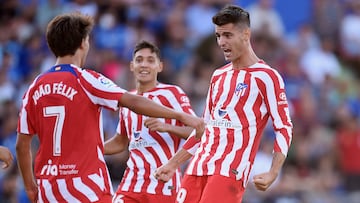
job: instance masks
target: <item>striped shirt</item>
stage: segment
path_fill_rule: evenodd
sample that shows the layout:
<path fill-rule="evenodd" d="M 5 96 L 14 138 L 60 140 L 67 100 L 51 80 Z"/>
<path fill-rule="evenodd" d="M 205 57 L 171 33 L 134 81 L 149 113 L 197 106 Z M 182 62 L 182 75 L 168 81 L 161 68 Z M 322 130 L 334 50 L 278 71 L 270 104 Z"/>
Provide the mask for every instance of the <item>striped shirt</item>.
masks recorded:
<path fill-rule="evenodd" d="M 38 134 L 40 145 L 35 160 L 35 167 L 34 172 L 39 188 L 39 202 L 92 202 L 97 201 L 105 194 L 114 194 L 103 154 L 103 136 L 101 112 L 102 107 L 114 110 L 118 110 L 118 101 L 125 91 L 104 76 L 94 71 L 79 68 L 69 64 L 55 66 L 35 79 L 24 96 L 18 124 L 18 132 L 30 135 Z"/>
<path fill-rule="evenodd" d="M 167 162 L 182 146 L 185 141 L 175 135 L 163 132 L 151 131 L 143 125 L 147 117 L 133 112 L 126 108 L 120 108 L 120 119 L 116 132 L 123 136 L 127 136 L 129 140 L 129 146 L 130 156 L 127 162 L 127 168 L 117 191 L 126 191 L 167 195 L 174 195 L 178 191 L 180 184 L 180 172 L 178 169 L 172 179 L 166 183 L 156 180 L 153 175 L 156 169 Z M 192 109 L 187 96 L 181 88 L 177 86 L 160 83 L 153 89 L 141 95 L 152 100 L 155 102 L 176 110 L 195 115 Z M 165 123 L 180 126 L 184 125 L 178 121 L 173 119 L 160 119 Z M 131 93 L 137 94 L 136 91 Z"/>
<path fill-rule="evenodd" d="M 241 180 L 246 184 L 265 127 L 269 118 L 273 120 L 273 126 L 276 136 L 274 143 L 274 151 L 286 155 L 290 145 L 292 137 L 292 123 L 290 118 L 283 80 L 277 71 L 260 61 L 252 66 L 238 70 L 233 69 L 231 62 L 220 69 L 215 70 L 212 77 L 206 102 L 206 107 L 204 113 L 204 120 L 207 123 L 205 133 L 202 137 L 200 142 L 196 142 L 192 134 L 184 144 L 184 148 L 194 155 L 186 171 L 187 174 L 200 176 L 207 175 L 220 175 Z"/>

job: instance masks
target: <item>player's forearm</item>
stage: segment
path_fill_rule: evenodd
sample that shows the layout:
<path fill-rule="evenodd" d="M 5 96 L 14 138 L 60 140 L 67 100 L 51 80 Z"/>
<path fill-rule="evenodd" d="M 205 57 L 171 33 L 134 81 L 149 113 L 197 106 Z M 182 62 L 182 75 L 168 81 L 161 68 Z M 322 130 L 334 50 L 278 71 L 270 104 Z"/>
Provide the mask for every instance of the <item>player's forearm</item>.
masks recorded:
<path fill-rule="evenodd" d="M 192 154 L 191 154 L 187 151 L 185 149 L 181 149 L 169 160 L 168 165 L 169 165 L 173 168 L 179 168 L 181 164 L 182 164 L 190 158 L 192 157 Z"/>
<path fill-rule="evenodd" d="M 120 136 L 116 135 L 110 139 L 105 142 L 104 147 L 104 154 L 106 155 L 110 155 L 122 152 L 123 151 L 126 149 L 127 143 L 123 143 L 121 139 L 120 140 Z"/>
<path fill-rule="evenodd" d="M 118 153 L 119 153 L 123 150 L 119 149 L 119 148 L 113 141 L 112 143 L 110 139 L 109 141 L 105 142 L 104 147 L 104 154 L 106 155 L 110 155 Z"/>
<path fill-rule="evenodd" d="M 190 134 L 194 129 L 194 128 L 186 126 L 178 126 L 167 124 L 167 130 L 168 128 L 167 132 L 175 135 L 181 138 L 186 139 L 188 138 Z"/>
<path fill-rule="evenodd" d="M 173 118 L 178 120 L 182 120 L 182 116 L 180 112 L 177 112 L 172 109 L 169 108 L 156 103 L 144 97 L 130 94 L 126 93 L 121 97 L 120 101 L 120 105 L 128 108 L 134 112 L 140 114 L 145 115 L 150 117 L 163 118 Z"/>
<path fill-rule="evenodd" d="M 270 172 L 276 174 L 276 176 L 278 175 L 281 169 L 286 158 L 286 156 L 280 152 L 274 152 L 273 158 L 272 160 L 272 164 L 270 170 Z"/>
<path fill-rule="evenodd" d="M 35 181 L 32 168 L 32 154 L 30 148 L 30 147 L 24 144 L 20 143 L 17 142 L 16 146 L 16 150 L 18 166 L 20 171 L 21 176 L 22 176 L 25 188 L 32 188 L 33 185 L 36 184 Z"/>
<path fill-rule="evenodd" d="M 178 120 L 187 126 L 195 127 L 196 131 L 196 137 L 199 138 L 202 136 L 205 129 L 205 124 L 203 120 L 197 117 L 182 112 L 178 112 L 174 110 L 156 103 L 144 97 L 130 94 L 128 93 L 124 93 L 119 101 L 119 104 L 130 109 L 131 110 L 136 113 L 158 118 L 172 118 Z"/>

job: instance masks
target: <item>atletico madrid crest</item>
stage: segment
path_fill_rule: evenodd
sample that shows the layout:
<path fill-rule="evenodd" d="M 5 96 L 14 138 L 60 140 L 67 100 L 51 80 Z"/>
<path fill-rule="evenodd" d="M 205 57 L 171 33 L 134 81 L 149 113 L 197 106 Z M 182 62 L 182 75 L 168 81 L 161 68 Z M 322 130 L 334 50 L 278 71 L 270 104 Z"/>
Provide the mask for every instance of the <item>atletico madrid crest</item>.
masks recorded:
<path fill-rule="evenodd" d="M 244 83 L 238 83 L 235 90 L 235 95 L 239 97 L 243 96 L 247 87 L 248 87 L 248 85 Z"/>

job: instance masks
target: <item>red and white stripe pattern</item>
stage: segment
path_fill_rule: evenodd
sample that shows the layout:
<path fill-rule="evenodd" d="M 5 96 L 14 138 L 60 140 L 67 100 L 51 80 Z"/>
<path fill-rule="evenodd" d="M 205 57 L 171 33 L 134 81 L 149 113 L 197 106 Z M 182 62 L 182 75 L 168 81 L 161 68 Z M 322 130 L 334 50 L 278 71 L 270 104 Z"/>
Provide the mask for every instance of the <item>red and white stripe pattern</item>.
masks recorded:
<path fill-rule="evenodd" d="M 31 135 L 37 134 L 40 141 L 39 149 L 35 159 L 35 166 L 34 171 L 39 187 L 39 202 L 91 202 L 99 200 L 104 195 L 108 195 L 113 193 L 112 185 L 103 154 L 103 131 L 101 113 L 102 107 L 114 110 L 118 109 L 118 101 L 125 91 L 104 76 L 94 71 L 79 68 L 69 64 L 55 66 L 35 79 L 24 96 L 18 126 L 18 132 Z M 48 115 L 45 110 L 50 108 L 58 111 Z M 60 84 L 64 88 L 69 89 L 62 91 L 53 88 L 59 88 Z M 60 146 L 54 155 L 54 146 Z M 75 92 L 71 97 L 65 93 Z M 38 97 L 33 97 L 37 90 Z M 48 88 L 44 92 L 44 87 Z M 57 135 L 59 129 L 61 133 Z"/>
<path fill-rule="evenodd" d="M 207 123 L 205 133 L 202 137 L 199 146 L 196 151 L 192 149 L 196 143 L 192 139 L 188 139 L 184 145 L 184 149 L 195 152 L 195 154 L 187 169 L 186 173 L 192 175 L 212 175 L 216 174 L 243 180 L 246 185 L 247 179 L 257 151 L 262 134 L 269 117 L 272 119 L 276 138 L 274 142 L 274 151 L 287 154 L 292 138 L 292 125 L 289 114 L 283 80 L 276 70 L 273 69 L 261 61 L 247 68 L 239 70 L 234 70 L 231 63 L 215 71 L 212 77 L 206 103 L 206 108 L 204 114 L 204 118 Z"/>
<path fill-rule="evenodd" d="M 112 110 L 117 110 L 118 108 L 119 93 L 123 93 L 127 91 L 119 87 L 109 79 L 101 74 L 91 70 L 86 69 L 74 68 L 80 75 L 79 80 L 90 100 L 95 104 L 103 106 Z"/>
<path fill-rule="evenodd" d="M 106 194 L 111 196 L 113 193 L 110 177 L 106 168 L 107 167 L 99 168 L 97 173 L 90 174 L 86 176 L 68 177 L 48 177 L 44 179 L 40 178 L 37 179 L 37 183 L 39 188 L 39 192 L 38 197 L 39 203 L 47 202 L 51 203 L 56 202 L 75 202 L 73 203 L 94 202 L 99 201 L 102 196 Z M 105 164 L 103 157 L 102 152 L 98 149 L 99 156 L 98 158 L 103 160 L 104 166 Z"/>
<path fill-rule="evenodd" d="M 171 180 L 166 183 L 156 180 L 153 176 L 155 169 L 166 163 L 180 148 L 185 141 L 176 136 L 168 133 L 162 133 L 150 130 L 143 125 L 144 121 L 147 117 L 135 113 L 126 108 L 120 108 L 120 119 L 117 131 L 120 134 L 128 137 L 130 141 L 129 145 L 130 155 L 127 165 L 128 167 L 125 172 L 122 181 L 119 186 L 118 190 L 124 191 L 141 192 L 153 194 L 173 195 L 178 191 L 180 183 L 180 172 L 178 170 Z M 182 89 L 177 86 L 160 83 L 152 90 L 141 95 L 163 105 L 178 111 L 180 111 L 195 115 L 194 111 L 192 109 L 188 98 Z M 183 126 L 183 124 L 176 120 L 172 119 L 161 119 L 163 122 L 178 126 Z"/>

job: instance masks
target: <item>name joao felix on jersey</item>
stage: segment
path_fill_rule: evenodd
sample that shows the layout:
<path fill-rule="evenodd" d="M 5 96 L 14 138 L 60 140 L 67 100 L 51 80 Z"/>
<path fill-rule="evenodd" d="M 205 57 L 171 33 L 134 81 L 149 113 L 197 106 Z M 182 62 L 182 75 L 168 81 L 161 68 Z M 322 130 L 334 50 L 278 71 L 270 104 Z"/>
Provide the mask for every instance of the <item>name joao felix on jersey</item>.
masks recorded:
<path fill-rule="evenodd" d="M 72 101 L 74 97 L 78 92 L 75 89 L 60 82 L 61 83 L 57 83 L 49 84 L 39 85 L 38 89 L 36 89 L 32 97 L 34 101 L 35 105 L 36 105 L 38 100 L 43 96 L 51 94 L 57 94 L 62 95 L 66 97 Z"/>

